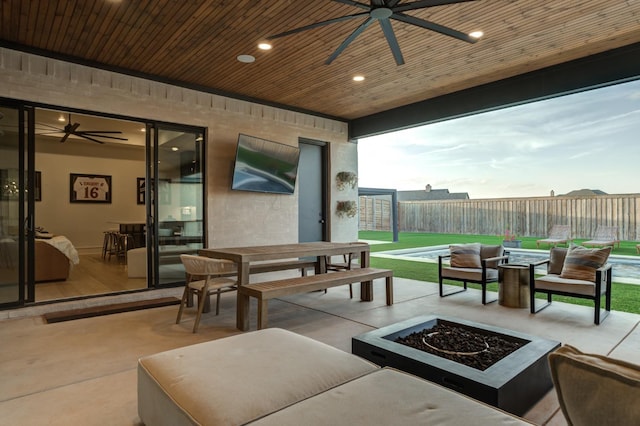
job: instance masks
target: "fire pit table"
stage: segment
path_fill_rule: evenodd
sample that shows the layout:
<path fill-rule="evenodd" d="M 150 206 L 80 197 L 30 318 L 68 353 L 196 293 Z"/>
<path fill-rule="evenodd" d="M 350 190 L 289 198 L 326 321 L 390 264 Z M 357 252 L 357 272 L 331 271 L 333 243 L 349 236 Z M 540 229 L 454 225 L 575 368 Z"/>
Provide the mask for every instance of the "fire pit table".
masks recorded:
<path fill-rule="evenodd" d="M 547 355 L 560 347 L 560 342 L 554 341 L 501 328 L 459 319 L 440 316 L 421 316 L 365 333 L 352 338 L 352 353 L 384 367 L 389 366 L 418 376 L 514 414 L 522 415 L 550 390 L 553 386 L 548 365 Z M 508 346 L 515 346 L 509 353 L 491 361 L 491 365 L 487 367 L 485 362 L 457 362 L 452 359 L 479 357 L 486 359 L 491 358 L 491 346 L 499 345 L 502 341 Z M 456 339 L 454 331 L 462 334 L 461 341 L 478 340 L 478 347 L 474 349 L 464 348 L 453 350 L 449 347 L 437 348 Z M 427 348 L 418 349 L 410 343 L 416 341 Z M 430 342 L 431 337 L 439 337 L 439 343 Z"/>

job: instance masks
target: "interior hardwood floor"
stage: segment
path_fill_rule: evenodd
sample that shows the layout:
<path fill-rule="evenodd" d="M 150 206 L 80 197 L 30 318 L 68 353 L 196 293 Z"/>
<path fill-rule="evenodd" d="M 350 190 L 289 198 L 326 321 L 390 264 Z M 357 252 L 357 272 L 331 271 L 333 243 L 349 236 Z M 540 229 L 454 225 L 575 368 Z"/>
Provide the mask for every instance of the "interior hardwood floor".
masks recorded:
<path fill-rule="evenodd" d="M 100 254 L 80 254 L 80 263 L 72 268 L 68 279 L 64 281 L 37 283 L 35 287 L 35 298 L 37 302 L 116 292 L 147 288 L 146 278 L 129 278 L 127 274 L 127 265 L 123 263 L 118 263 L 116 259 L 103 260 Z"/>

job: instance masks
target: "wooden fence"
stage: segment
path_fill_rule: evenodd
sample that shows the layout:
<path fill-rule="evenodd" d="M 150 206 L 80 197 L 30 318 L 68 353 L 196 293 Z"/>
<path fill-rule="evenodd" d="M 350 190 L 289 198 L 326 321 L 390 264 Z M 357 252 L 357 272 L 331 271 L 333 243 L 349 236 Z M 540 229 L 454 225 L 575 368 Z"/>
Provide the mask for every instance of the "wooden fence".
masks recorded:
<path fill-rule="evenodd" d="M 571 225 L 571 237 L 579 239 L 592 238 L 598 225 L 618 227 L 618 239 L 632 241 L 640 239 L 640 194 L 624 194 L 586 197 L 546 197 L 426 201 L 400 202 L 398 206 L 398 224 L 400 232 L 415 232 L 488 235 L 503 235 L 507 229 L 521 236 L 546 237 L 554 224 Z M 363 228 L 363 215 L 367 218 L 364 222 L 368 226 L 368 218 L 372 213 L 368 207 L 373 201 L 367 200 L 364 206 L 361 196 L 361 229 L 375 229 Z M 382 199 L 381 203 L 387 202 L 386 210 L 390 212 L 390 201 Z M 391 225 L 384 228 L 374 228 L 380 230 L 391 230 Z M 385 209 L 376 204 L 378 210 Z"/>
<path fill-rule="evenodd" d="M 359 207 L 360 211 L 359 218 L 359 229 L 363 230 L 392 231 L 391 201 L 386 197 L 381 197 L 359 196 Z"/>

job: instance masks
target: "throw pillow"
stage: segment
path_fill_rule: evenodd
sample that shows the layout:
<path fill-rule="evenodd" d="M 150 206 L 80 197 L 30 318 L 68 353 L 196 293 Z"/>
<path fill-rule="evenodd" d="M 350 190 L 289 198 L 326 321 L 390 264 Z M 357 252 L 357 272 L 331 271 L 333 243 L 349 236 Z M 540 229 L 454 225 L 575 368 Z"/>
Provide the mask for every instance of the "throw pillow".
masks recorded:
<path fill-rule="evenodd" d="M 590 249 L 580 246 L 572 245 L 568 250 L 560 276 L 562 278 L 582 280 L 595 281 L 596 270 L 605 264 L 611 251 L 611 247 L 596 249 Z"/>
<path fill-rule="evenodd" d="M 451 267 L 466 268 L 482 268 L 480 259 L 481 243 L 471 243 L 473 244 L 450 245 L 450 249 L 451 259 L 450 263 Z"/>
<path fill-rule="evenodd" d="M 504 249 L 502 245 L 481 245 L 480 256 L 481 260 L 502 256 L 504 252 Z M 497 269 L 498 265 L 501 261 L 492 261 L 487 263 L 487 268 Z"/>
<path fill-rule="evenodd" d="M 568 249 L 564 248 L 559 248 L 555 247 L 550 250 L 550 262 L 548 268 L 548 273 L 553 274 L 560 275 L 562 272 L 562 270 Z"/>
<path fill-rule="evenodd" d="M 578 425 L 584 425 L 588 424 L 599 425 L 609 424 L 614 425 L 636 424 L 640 418 L 640 366 L 600 355 L 586 354 L 571 346 L 565 345 L 549 355 L 549 366 L 560 406 L 565 417 L 569 424 Z"/>

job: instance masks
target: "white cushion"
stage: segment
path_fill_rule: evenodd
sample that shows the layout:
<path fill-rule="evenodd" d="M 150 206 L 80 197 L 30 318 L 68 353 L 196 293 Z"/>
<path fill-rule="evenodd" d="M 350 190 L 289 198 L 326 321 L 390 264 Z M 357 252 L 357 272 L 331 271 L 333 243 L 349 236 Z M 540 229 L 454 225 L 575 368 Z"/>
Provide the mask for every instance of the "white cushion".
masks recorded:
<path fill-rule="evenodd" d="M 133 249 L 127 251 L 127 270 L 129 278 L 145 278 L 147 275 L 147 251 L 146 247 L 142 247 Z"/>
<path fill-rule="evenodd" d="M 442 267 L 442 277 L 446 279 L 447 278 L 452 278 L 460 280 L 478 281 L 482 281 L 482 269 L 468 268 L 454 268 Z M 498 276 L 498 269 L 491 269 L 487 268 L 486 273 L 486 277 L 488 281 L 497 280 Z"/>
<path fill-rule="evenodd" d="M 347 425 L 351 426 L 388 425 L 428 425 L 432 426 L 481 425 L 522 425 L 531 423 L 517 417 L 435 384 L 396 370 L 385 368 L 335 388 L 256 421 L 253 425 L 295 426 L 293 425 Z"/>
<path fill-rule="evenodd" d="M 138 409 L 141 420 L 148 425 L 243 424 L 378 369 L 375 365 L 365 360 L 322 343 L 284 330 L 272 328 L 185 347 L 141 358 L 138 363 Z"/>
<path fill-rule="evenodd" d="M 562 278 L 558 275 L 552 274 L 548 274 L 535 279 L 535 288 L 541 290 L 547 290 L 562 291 L 575 294 L 579 294 L 591 296 L 595 296 L 595 282 L 590 281 Z M 601 293 L 604 294 L 606 290 L 606 286 L 602 286 Z"/>

